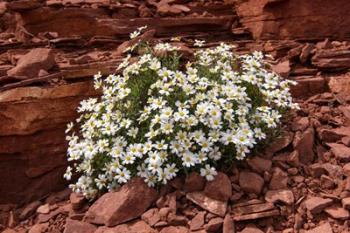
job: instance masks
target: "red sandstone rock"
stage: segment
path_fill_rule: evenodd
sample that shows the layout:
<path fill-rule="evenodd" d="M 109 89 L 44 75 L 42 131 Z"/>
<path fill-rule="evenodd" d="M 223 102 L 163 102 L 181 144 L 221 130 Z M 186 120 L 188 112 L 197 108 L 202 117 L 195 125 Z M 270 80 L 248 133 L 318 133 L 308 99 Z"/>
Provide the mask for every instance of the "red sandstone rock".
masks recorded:
<path fill-rule="evenodd" d="M 338 49 L 317 50 L 315 55 L 313 56 L 312 60 L 312 64 L 320 69 L 337 70 L 341 70 L 348 69 L 350 66 L 350 52 L 348 48 L 336 48 Z"/>
<path fill-rule="evenodd" d="M 312 51 L 315 47 L 313 44 L 307 43 L 302 49 L 300 56 L 300 60 L 303 64 L 307 62 L 310 56 Z"/>
<path fill-rule="evenodd" d="M 277 73 L 283 77 L 287 78 L 289 75 L 291 70 L 289 60 L 287 60 L 282 62 L 281 62 L 274 66 L 272 67 L 273 71 Z"/>
<path fill-rule="evenodd" d="M 48 70 L 54 66 L 55 64 L 55 60 L 52 49 L 42 48 L 37 48 L 32 50 L 28 53 L 20 58 L 16 66 L 12 69 L 8 71 L 7 70 L 7 75 L 12 76 L 25 76 L 30 78 L 37 77 L 39 73 L 40 70 Z"/>
<path fill-rule="evenodd" d="M 83 207 L 86 202 L 86 200 L 84 196 L 83 195 L 78 193 L 72 192 L 70 196 L 70 202 L 72 206 L 73 211 L 74 210 L 79 210 Z"/>
<path fill-rule="evenodd" d="M 37 213 L 42 214 L 48 214 L 50 212 L 50 208 L 49 204 L 45 204 L 40 206 L 39 206 L 36 211 Z"/>
<path fill-rule="evenodd" d="M 350 76 L 349 74 L 345 74 L 343 75 L 332 77 L 330 77 L 329 84 L 328 84 L 331 91 L 336 94 L 340 94 L 345 96 L 349 96 L 350 90 Z"/>
<path fill-rule="evenodd" d="M 342 199 L 342 205 L 344 209 L 350 210 L 350 197 L 345 197 L 347 198 Z"/>
<path fill-rule="evenodd" d="M 292 142 L 293 138 L 293 132 L 282 132 L 282 133 L 278 138 L 274 139 L 272 143 L 271 142 L 265 150 L 269 153 L 273 154 L 283 149 L 289 145 Z"/>
<path fill-rule="evenodd" d="M 247 162 L 250 168 L 256 172 L 260 173 L 264 173 L 266 171 L 270 171 L 272 165 L 272 161 L 271 160 L 262 158 L 258 156 L 254 156 L 253 158 L 247 160 Z"/>
<path fill-rule="evenodd" d="M 348 163 L 343 166 L 343 171 L 346 176 L 350 177 L 350 163 Z"/>
<path fill-rule="evenodd" d="M 265 195 L 265 199 L 267 202 L 271 202 L 274 203 L 279 202 L 279 201 L 288 205 L 290 205 L 294 203 L 294 195 L 292 191 L 288 190 L 268 190 Z"/>
<path fill-rule="evenodd" d="M 303 131 L 309 127 L 310 123 L 309 119 L 307 118 L 309 117 L 302 117 L 293 122 L 292 127 L 291 125 L 292 129 L 292 130 L 296 131 L 301 130 L 299 131 Z"/>
<path fill-rule="evenodd" d="M 223 223 L 223 219 L 219 217 L 211 219 L 208 223 L 207 223 L 205 227 L 206 231 L 211 232 L 218 232 L 222 227 Z"/>
<path fill-rule="evenodd" d="M 294 141 L 294 147 L 299 153 L 299 159 L 302 163 L 306 164 L 310 164 L 314 159 L 313 145 L 314 143 L 314 130 L 313 128 L 309 128 L 300 135 L 296 135 Z"/>
<path fill-rule="evenodd" d="M 262 231 L 254 225 L 249 225 L 243 229 L 240 233 L 263 233 L 263 231 Z"/>
<path fill-rule="evenodd" d="M 107 227 L 103 226 L 98 228 L 94 233 L 139 233 L 154 233 L 158 232 L 156 231 L 149 226 L 148 224 L 143 221 L 139 220 L 136 220 L 134 221 L 119 225 L 115 227 Z"/>
<path fill-rule="evenodd" d="M 161 230 L 160 233 L 189 233 L 189 231 L 186 227 L 180 226 L 168 226 L 170 227 L 166 227 Z"/>
<path fill-rule="evenodd" d="M 160 217 L 159 210 L 157 208 L 154 208 L 150 209 L 141 215 L 141 219 L 145 221 L 148 225 L 152 227 L 153 226 L 158 222 L 161 220 L 161 215 Z"/>
<path fill-rule="evenodd" d="M 199 206 L 204 209 L 216 215 L 224 217 L 226 213 L 227 209 L 227 203 L 207 197 L 204 193 L 200 192 L 191 192 L 193 193 L 188 193 L 186 196 L 186 198 Z"/>
<path fill-rule="evenodd" d="M 345 220 L 349 219 L 350 215 L 348 210 L 341 208 L 342 207 L 330 206 L 332 207 L 327 207 L 324 211 L 333 218 L 341 220 Z"/>
<path fill-rule="evenodd" d="M 287 188 L 288 180 L 288 174 L 283 171 L 279 168 L 277 168 L 279 167 L 275 168 L 272 174 L 272 176 L 269 184 L 269 188 L 272 190 L 284 189 Z"/>
<path fill-rule="evenodd" d="M 326 207 L 330 206 L 333 202 L 333 200 L 328 198 L 315 197 L 311 197 L 305 201 L 305 205 L 308 210 L 313 214 L 317 214 L 323 211 Z"/>
<path fill-rule="evenodd" d="M 40 201 L 35 201 L 31 203 L 24 208 L 21 213 L 19 217 L 20 220 L 23 220 L 27 218 L 31 215 L 35 213 L 36 209 L 42 204 Z"/>
<path fill-rule="evenodd" d="M 106 193 L 101 197 L 91 206 L 86 214 L 86 221 L 96 224 L 103 224 L 107 226 L 114 226 L 120 224 L 138 217 L 142 215 L 147 208 L 156 200 L 157 196 L 157 192 L 153 189 L 148 187 L 141 178 L 135 178 L 131 180 L 118 191 L 114 192 Z"/>
<path fill-rule="evenodd" d="M 325 222 L 327 223 L 324 223 L 321 225 L 312 229 L 313 230 L 308 230 L 307 233 L 333 233 L 333 231 L 331 225 L 330 226 L 329 222 Z"/>
<path fill-rule="evenodd" d="M 226 233 L 235 233 L 235 226 L 233 221 L 230 215 L 228 214 L 227 214 L 224 219 L 223 226 L 223 231 L 221 232 Z"/>
<path fill-rule="evenodd" d="M 94 233 L 97 228 L 97 227 L 91 224 L 84 222 L 68 219 L 67 219 L 65 227 L 64 233 Z"/>
<path fill-rule="evenodd" d="M 298 82 L 296 86 L 291 86 L 291 92 L 294 97 L 308 97 L 317 94 L 323 93 L 326 89 L 326 82 L 324 78 L 323 77 L 305 76 L 299 76 L 293 79 Z"/>
<path fill-rule="evenodd" d="M 48 227 L 49 227 L 49 223 L 44 223 L 40 224 L 36 224 L 32 226 L 28 232 L 29 233 L 41 233 L 47 231 Z"/>
<path fill-rule="evenodd" d="M 81 100 L 99 94 L 93 88 L 92 82 L 77 82 L 77 83 L 58 86 L 56 87 L 28 87 L 18 88 L 6 91 L 0 93 L 0 117 L 1 121 L 0 128 L 1 141 L 0 148 L 0 154 L 2 154 L 1 166 L 5 168 L 0 170 L 0 182 L 4 191 L 0 196 L 0 203 L 15 203 L 20 204 L 34 200 L 47 194 L 54 191 L 61 190 L 66 186 L 63 176 L 67 162 L 66 157 L 66 147 L 65 132 L 66 124 L 77 117 L 76 108 Z"/>
<path fill-rule="evenodd" d="M 204 189 L 205 183 L 206 182 L 204 177 L 200 176 L 197 172 L 191 172 L 186 178 L 185 180 L 184 189 L 187 192 L 192 192 L 201 191 Z"/>
<path fill-rule="evenodd" d="M 239 184 L 242 190 L 246 192 L 258 194 L 261 192 L 264 184 L 264 181 L 262 177 L 255 173 L 251 172 L 244 171 L 240 173 L 239 178 Z"/>
<path fill-rule="evenodd" d="M 318 1 L 306 2 L 303 0 L 296 0 L 292 2 L 288 1 L 253 0 L 243 1 L 237 1 L 236 9 L 242 24 L 250 29 L 255 39 L 322 39 L 329 36 L 340 38 L 345 38 L 350 29 L 348 27 L 350 21 L 350 17 L 341 18 L 333 17 L 330 11 L 337 11 L 339 15 L 347 15 L 349 5 L 347 0 L 340 0 L 335 3 L 329 2 L 322 2 Z M 318 24 L 309 23 L 315 20 Z"/>
<path fill-rule="evenodd" d="M 217 172 L 219 173 L 213 178 L 215 179 L 206 183 L 204 191 L 205 195 L 211 198 L 222 201 L 226 202 L 232 195 L 232 188 L 230 180 L 227 175 L 221 172 Z"/>
<path fill-rule="evenodd" d="M 193 219 L 192 219 L 190 223 L 190 227 L 191 231 L 199 230 L 200 229 L 204 226 L 205 220 L 205 216 L 206 212 L 204 211 L 199 212 Z"/>
<path fill-rule="evenodd" d="M 341 161 L 345 161 L 346 162 L 350 161 L 350 147 L 348 147 L 342 144 L 333 143 L 329 143 L 326 145 L 330 146 L 331 150 L 331 151 L 335 156 L 335 157 Z"/>

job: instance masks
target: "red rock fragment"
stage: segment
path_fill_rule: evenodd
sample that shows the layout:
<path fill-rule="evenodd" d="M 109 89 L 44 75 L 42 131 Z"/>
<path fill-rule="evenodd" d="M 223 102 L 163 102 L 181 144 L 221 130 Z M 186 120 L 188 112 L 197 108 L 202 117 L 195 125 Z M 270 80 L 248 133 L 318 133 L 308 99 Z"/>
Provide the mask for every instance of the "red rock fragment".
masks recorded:
<path fill-rule="evenodd" d="M 264 233 L 263 231 L 258 228 L 254 225 L 251 224 L 247 226 L 239 233 Z"/>
<path fill-rule="evenodd" d="M 224 219 L 223 226 L 223 233 L 235 233 L 235 226 L 233 221 L 230 215 L 228 214 L 227 214 Z"/>
<path fill-rule="evenodd" d="M 266 192 L 265 196 L 265 200 L 268 202 L 275 203 L 280 202 L 284 203 L 288 205 L 292 205 L 294 202 L 294 195 L 292 191 L 288 190 L 270 190 Z"/>
<path fill-rule="evenodd" d="M 183 187 L 186 192 L 192 192 L 201 191 L 204 189 L 205 183 L 206 182 L 204 177 L 200 176 L 197 172 L 192 172 L 189 174 L 190 175 L 186 177 L 184 187 Z"/>
<path fill-rule="evenodd" d="M 72 206 L 72 209 L 78 211 L 76 210 L 81 210 L 79 209 L 83 208 L 84 204 L 86 203 L 86 199 L 85 198 L 82 194 L 77 194 L 79 193 L 72 192 L 70 196 L 70 202 Z"/>
<path fill-rule="evenodd" d="M 272 175 L 269 185 L 269 188 L 272 190 L 284 189 L 287 188 L 288 180 L 288 174 L 280 169 L 281 168 L 276 167 L 273 172 Z"/>
<path fill-rule="evenodd" d="M 345 162 L 349 162 L 350 160 L 350 147 L 348 147 L 342 144 L 334 143 L 328 143 L 327 145 L 331 148 L 331 152 L 333 153 L 335 157 L 341 161 Z"/>
<path fill-rule="evenodd" d="M 103 224 L 107 226 L 114 226 L 141 216 L 150 205 L 155 201 L 157 197 L 157 193 L 155 189 L 151 188 L 140 178 L 135 178 L 126 183 L 119 191 L 107 193 L 102 196 L 91 206 L 87 212 L 85 217 L 88 222 L 96 224 Z"/>
<path fill-rule="evenodd" d="M 41 69 L 46 71 L 52 68 L 55 64 L 55 60 L 53 52 L 53 50 L 45 48 L 37 48 L 32 50 L 28 53 L 21 57 L 18 61 L 17 66 L 7 71 L 7 75 L 12 76 L 25 76 L 31 78 L 37 77 Z"/>
<path fill-rule="evenodd" d="M 49 226 L 49 223 L 44 223 L 40 224 L 36 224 L 31 227 L 28 233 L 39 233 L 46 232 Z"/>
<path fill-rule="evenodd" d="M 302 49 L 300 56 L 300 62 L 303 64 L 307 62 L 310 57 L 312 50 L 316 47 L 313 44 L 307 43 Z"/>
<path fill-rule="evenodd" d="M 145 221 L 146 223 L 152 227 L 153 226 L 158 222 L 161 220 L 161 215 L 160 217 L 159 210 L 157 208 L 154 208 L 150 209 L 141 215 L 141 219 Z"/>
<path fill-rule="evenodd" d="M 205 216 L 206 212 L 204 211 L 199 212 L 193 219 L 192 219 L 190 223 L 190 227 L 191 231 L 199 230 L 200 229 L 204 226 L 205 220 Z"/>
<path fill-rule="evenodd" d="M 298 119 L 292 123 L 291 127 L 293 131 L 299 131 L 297 130 L 303 131 L 309 127 L 310 123 L 310 122 L 308 118 L 309 117 L 302 117 Z"/>
<path fill-rule="evenodd" d="M 97 228 L 97 227 L 91 224 L 84 222 L 68 219 L 67 219 L 65 227 L 64 233 L 94 233 Z"/>
<path fill-rule="evenodd" d="M 264 184 L 264 179 L 259 175 L 253 172 L 242 171 L 239 176 L 239 184 L 242 190 L 246 192 L 258 194 L 261 192 Z"/>
<path fill-rule="evenodd" d="M 273 67 L 272 69 L 278 74 L 285 78 L 287 78 L 289 75 L 291 70 L 290 65 L 289 59 L 285 61 L 281 62 L 274 66 Z"/>
<path fill-rule="evenodd" d="M 349 211 L 341 207 L 336 206 L 332 206 L 330 207 L 326 207 L 324 211 L 330 216 L 335 219 L 344 220 L 350 219 L 349 218 L 350 216 Z"/>
<path fill-rule="evenodd" d="M 161 230 L 160 233 L 189 233 L 189 229 L 183 226 L 168 226 L 170 227 L 166 227 Z"/>
<path fill-rule="evenodd" d="M 342 205 L 344 209 L 350 210 L 350 197 L 345 197 L 347 198 L 343 198 L 342 201 Z"/>
<path fill-rule="evenodd" d="M 207 197 L 204 193 L 200 192 L 191 192 L 193 193 L 188 193 L 186 196 L 186 198 L 199 206 L 204 209 L 216 215 L 224 217 L 226 213 L 227 209 L 227 203 Z"/>
<path fill-rule="evenodd" d="M 253 158 L 247 160 L 247 164 L 248 164 L 250 168 L 256 172 L 260 173 L 264 173 L 266 171 L 270 171 L 272 165 L 272 161 L 271 160 L 262 158 L 258 156 L 254 156 Z"/>
<path fill-rule="evenodd" d="M 223 223 L 223 219 L 219 217 L 217 217 L 212 219 L 206 224 L 205 229 L 207 230 L 205 231 L 212 232 L 218 232 L 222 227 Z"/>
<path fill-rule="evenodd" d="M 313 214 L 317 214 L 322 212 L 326 207 L 330 206 L 333 202 L 333 200 L 329 198 L 313 197 L 311 197 L 305 201 L 305 207 Z"/>
<path fill-rule="evenodd" d="M 23 220 L 27 218 L 31 215 L 35 213 L 36 209 L 42 204 L 40 201 L 35 201 L 31 203 L 24 208 L 21 213 L 19 217 L 20 220 Z"/>
<path fill-rule="evenodd" d="M 94 233 L 157 233 L 157 231 L 151 228 L 148 224 L 141 220 L 137 220 L 130 222 L 113 227 L 107 227 L 103 226 L 98 228 Z"/>
<path fill-rule="evenodd" d="M 314 159 L 314 153 L 313 149 L 314 141 L 314 129 L 310 127 L 306 130 L 300 135 L 296 135 L 294 141 L 294 147 L 299 153 L 299 159 L 302 163 L 306 164 L 310 164 Z"/>
<path fill-rule="evenodd" d="M 219 173 L 213 178 L 215 179 L 206 183 L 204 191 L 205 195 L 214 199 L 226 202 L 232 195 L 232 188 L 230 180 L 227 175 L 221 172 L 217 172 Z"/>
<path fill-rule="evenodd" d="M 331 225 L 330 226 L 329 222 L 326 222 L 319 226 L 310 230 L 306 231 L 306 233 L 333 233 L 333 231 Z"/>
<path fill-rule="evenodd" d="M 273 210 L 262 212 L 249 214 L 245 215 L 241 215 L 235 216 L 233 217 L 234 221 L 242 221 L 258 219 L 263 218 L 269 217 L 278 216 L 280 215 L 280 211 L 276 209 L 274 210 Z"/>

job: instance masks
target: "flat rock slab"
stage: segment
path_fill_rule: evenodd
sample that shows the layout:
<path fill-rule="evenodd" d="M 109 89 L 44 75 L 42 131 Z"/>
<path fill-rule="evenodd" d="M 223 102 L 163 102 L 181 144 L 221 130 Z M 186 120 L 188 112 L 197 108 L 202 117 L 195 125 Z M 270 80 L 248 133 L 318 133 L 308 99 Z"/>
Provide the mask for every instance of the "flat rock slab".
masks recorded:
<path fill-rule="evenodd" d="M 227 202 L 216 200 L 206 196 L 203 192 L 191 192 L 193 193 L 188 193 L 186 196 L 186 198 L 202 208 L 210 212 L 219 216 L 224 217 L 226 213 L 227 209 Z"/>

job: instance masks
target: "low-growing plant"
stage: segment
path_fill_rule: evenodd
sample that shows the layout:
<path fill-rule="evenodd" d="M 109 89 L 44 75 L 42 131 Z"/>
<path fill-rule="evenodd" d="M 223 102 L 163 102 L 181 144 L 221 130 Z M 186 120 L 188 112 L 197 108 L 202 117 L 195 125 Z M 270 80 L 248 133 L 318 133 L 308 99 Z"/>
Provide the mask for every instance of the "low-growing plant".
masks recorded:
<path fill-rule="evenodd" d="M 283 80 L 276 74 L 268 70 L 262 53 L 256 52 L 250 55 L 238 55 L 233 52 L 231 46 L 223 43 L 214 48 L 197 48 L 193 60 L 183 63 L 178 48 L 166 43 L 160 43 L 153 47 L 144 41 L 129 50 L 142 49 L 144 54 L 132 59 L 130 55 L 119 65 L 119 73 L 110 75 L 103 80 L 100 74 L 95 75 L 95 88 L 102 88 L 103 92 L 101 98 L 92 98 L 82 101 L 78 111 L 81 115 L 76 121 L 80 129 L 69 136 L 68 160 L 74 165 L 68 168 L 64 178 L 69 180 L 74 172 L 81 176 L 71 187 L 74 191 L 83 193 L 87 198 L 94 198 L 98 193 L 112 190 L 136 176 L 142 177 L 149 186 L 165 184 L 179 174 L 195 170 L 208 180 L 212 180 L 217 173 L 217 169 L 220 164 L 231 164 L 235 159 L 241 160 L 247 157 L 258 143 L 264 140 L 270 132 L 278 127 L 285 112 L 299 107 L 292 102 L 289 86 L 293 81 Z M 204 42 L 196 41 L 195 45 L 202 47 Z M 71 131 L 74 126 L 70 123 L 67 132 Z"/>

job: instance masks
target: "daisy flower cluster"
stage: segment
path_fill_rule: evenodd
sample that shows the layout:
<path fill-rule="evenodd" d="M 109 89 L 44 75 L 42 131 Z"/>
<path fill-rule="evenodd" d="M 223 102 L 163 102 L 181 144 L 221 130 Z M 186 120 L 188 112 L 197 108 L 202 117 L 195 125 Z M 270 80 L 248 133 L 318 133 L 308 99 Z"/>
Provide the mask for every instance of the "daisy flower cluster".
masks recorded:
<path fill-rule="evenodd" d="M 281 79 L 278 75 L 267 70 L 263 54 L 258 52 L 248 55 L 236 55 L 229 44 L 221 44 L 215 48 L 199 48 L 195 54 L 194 59 L 186 64 L 181 62 L 177 48 L 165 43 L 155 45 L 146 53 L 133 60 L 128 56 L 119 67 L 119 72 L 104 78 L 99 74 L 95 75 L 95 87 L 104 90 L 101 98 L 93 98 L 82 101 L 78 111 L 81 115 L 77 120 L 78 130 L 73 133 L 74 123 L 69 124 L 67 131 L 69 144 L 68 160 L 73 165 L 66 170 L 65 178 L 69 180 L 74 173 L 80 174 L 77 182 L 70 187 L 75 191 L 82 193 L 89 198 L 93 198 L 96 194 L 114 189 L 136 176 L 142 177 L 149 186 L 165 184 L 179 174 L 195 170 L 208 180 L 212 180 L 217 173 L 218 164 L 231 163 L 235 159 L 241 160 L 247 157 L 258 143 L 265 139 L 270 131 L 278 127 L 286 110 L 299 108 L 292 100 L 289 87 L 293 82 Z M 163 56 L 156 56 L 156 50 L 166 50 Z M 205 44 L 201 41 L 195 41 L 199 47 Z"/>

